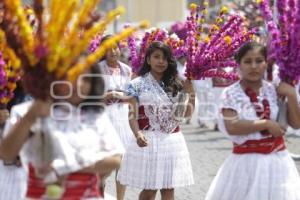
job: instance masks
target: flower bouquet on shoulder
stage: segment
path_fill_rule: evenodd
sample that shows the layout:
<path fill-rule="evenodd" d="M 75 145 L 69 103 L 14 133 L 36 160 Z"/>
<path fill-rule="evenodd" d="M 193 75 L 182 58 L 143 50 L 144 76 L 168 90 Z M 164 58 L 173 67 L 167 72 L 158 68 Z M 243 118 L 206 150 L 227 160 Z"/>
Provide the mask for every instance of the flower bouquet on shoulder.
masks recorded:
<path fill-rule="evenodd" d="M 268 0 L 257 0 L 257 3 L 265 20 L 267 28 L 268 34 L 268 59 L 274 60 L 279 67 L 279 78 L 281 82 L 285 82 L 293 86 L 299 81 L 300 75 L 300 37 L 299 33 L 300 21 L 300 1 L 294 0 L 284 0 L 276 1 L 274 7 L 277 11 L 276 19 L 272 16 L 274 16 Z M 279 113 L 277 119 L 282 126 L 287 127 L 287 110 L 286 99 L 279 99 L 278 103 L 279 107 Z M 279 86 L 279 81 L 275 85 Z"/>
<path fill-rule="evenodd" d="M 100 19 L 92 17 L 94 13 L 99 0 L 64 0 L 64 9 L 61 9 L 61 1 L 57 0 L 51 0 L 44 4 L 42 0 L 34 0 L 32 8 L 32 17 L 28 18 L 20 0 L 4 0 L 0 2 L 0 42 L 6 44 L 5 49 L 9 56 L 9 63 L 18 71 L 21 65 L 23 73 L 22 77 L 26 90 L 34 99 L 45 101 L 51 99 L 54 103 L 61 102 L 51 94 L 53 83 L 66 82 L 71 84 L 75 83 L 80 75 L 91 68 L 99 59 L 105 55 L 106 50 L 113 47 L 117 42 L 126 38 L 134 32 L 139 29 L 147 27 L 147 22 L 142 22 L 137 26 L 127 28 L 114 36 L 95 49 L 90 55 L 86 53 L 91 40 L 95 37 L 104 32 L 108 24 L 114 21 L 118 16 L 124 12 L 124 8 L 120 7 L 110 11 L 106 16 Z M 92 135 L 90 139 L 83 140 L 82 135 L 77 133 L 82 132 L 83 127 L 88 133 L 91 129 L 85 122 L 84 125 L 76 124 L 76 120 L 70 125 L 70 120 L 66 120 L 63 124 L 60 120 L 49 117 L 39 119 L 32 128 L 37 130 L 31 138 L 28 146 L 34 153 L 28 157 L 35 157 L 35 161 L 33 161 L 33 167 L 40 168 L 52 164 L 54 169 L 59 176 L 74 172 L 95 162 L 95 158 L 91 158 L 90 153 L 96 149 L 87 150 L 91 148 L 86 144 L 90 143 L 95 146 Z M 56 181 L 53 176 L 49 178 L 50 174 L 44 174 L 47 180 L 44 181 Z M 71 106 L 67 112 L 73 114 L 76 110 Z M 104 155 L 107 147 L 99 145 L 98 149 L 103 149 Z M 14 70 L 12 77 L 17 74 Z M 106 141 L 104 135 L 102 141 Z M 65 132 L 63 125 L 67 128 Z M 98 159 L 102 157 L 98 155 Z"/>

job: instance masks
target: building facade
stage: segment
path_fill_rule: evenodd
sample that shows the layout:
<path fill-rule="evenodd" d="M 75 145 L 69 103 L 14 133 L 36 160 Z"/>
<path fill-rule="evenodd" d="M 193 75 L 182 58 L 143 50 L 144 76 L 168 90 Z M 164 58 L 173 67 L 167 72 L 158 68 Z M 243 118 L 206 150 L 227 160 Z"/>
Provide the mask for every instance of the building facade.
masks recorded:
<path fill-rule="evenodd" d="M 168 25 L 177 21 L 182 21 L 186 18 L 187 12 L 187 0 L 116 0 L 118 6 L 124 6 L 126 10 L 125 15 L 120 18 L 120 23 L 124 22 L 128 22 L 133 23 L 146 19 L 150 22 L 152 26 L 162 27 Z"/>

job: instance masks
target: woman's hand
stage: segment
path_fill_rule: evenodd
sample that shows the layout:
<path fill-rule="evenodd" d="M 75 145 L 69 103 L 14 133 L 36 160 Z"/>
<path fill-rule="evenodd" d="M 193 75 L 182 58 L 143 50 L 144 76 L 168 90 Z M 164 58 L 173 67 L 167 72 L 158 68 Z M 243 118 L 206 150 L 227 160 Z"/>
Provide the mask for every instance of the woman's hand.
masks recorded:
<path fill-rule="evenodd" d="M 148 145 L 147 140 L 144 134 L 140 131 L 139 131 L 137 135 L 136 133 L 136 138 L 138 146 L 141 147 L 146 147 Z"/>
<path fill-rule="evenodd" d="M 35 168 L 35 175 L 40 178 L 47 182 L 59 182 L 63 181 L 65 177 L 63 176 L 59 176 L 55 170 L 53 166 L 50 161 L 50 163 L 48 164 L 46 164 L 42 166 L 38 167 Z"/>
<path fill-rule="evenodd" d="M 284 135 L 285 131 L 285 129 L 280 126 L 280 124 L 275 121 L 269 120 L 267 122 L 267 129 L 271 135 L 272 134 L 275 137 L 279 137 L 283 135 Z"/>
<path fill-rule="evenodd" d="M 27 114 L 30 118 L 35 120 L 36 119 L 42 117 L 42 118 L 45 117 L 49 116 L 51 108 L 52 102 L 53 101 L 49 99 L 45 101 L 37 99 L 37 100 L 34 101 Z"/>
<path fill-rule="evenodd" d="M 289 97 L 294 95 L 295 97 L 296 95 L 296 93 L 294 87 L 293 87 L 289 84 L 284 82 L 280 82 L 279 86 L 276 88 L 278 96 L 281 97 Z"/>
<path fill-rule="evenodd" d="M 106 101 L 104 102 L 108 102 L 118 100 L 125 98 L 125 96 L 124 92 L 118 91 L 108 91 L 105 96 L 104 100 Z"/>
<path fill-rule="evenodd" d="M 132 80 L 138 77 L 139 75 L 138 74 L 133 72 L 131 76 L 131 80 Z"/>
<path fill-rule="evenodd" d="M 0 112 L 0 124 L 4 124 L 8 117 L 9 117 L 9 113 L 7 109 L 1 109 Z"/>
<path fill-rule="evenodd" d="M 195 93 L 193 86 L 192 81 L 188 79 L 186 79 L 183 83 L 183 87 L 184 91 L 190 94 L 191 94 Z"/>
<path fill-rule="evenodd" d="M 54 171 L 54 170 L 51 164 L 44 164 L 46 165 L 35 168 L 35 175 L 40 178 L 45 178 L 45 176 L 46 176 L 53 171 Z"/>

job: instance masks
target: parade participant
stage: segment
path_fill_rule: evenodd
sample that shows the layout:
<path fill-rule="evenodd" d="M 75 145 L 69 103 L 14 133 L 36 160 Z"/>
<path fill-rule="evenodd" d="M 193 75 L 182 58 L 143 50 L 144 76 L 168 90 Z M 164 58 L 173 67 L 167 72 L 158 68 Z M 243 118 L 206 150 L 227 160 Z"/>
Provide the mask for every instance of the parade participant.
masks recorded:
<path fill-rule="evenodd" d="M 106 90 L 105 97 L 107 103 L 107 107 L 106 107 L 108 115 L 125 148 L 129 142 L 129 141 L 133 139 L 133 135 L 129 125 L 128 118 L 128 113 L 129 111 L 127 102 L 125 103 L 126 99 L 121 97 L 125 97 L 125 92 L 131 79 L 131 68 L 125 64 L 119 61 L 120 55 L 120 50 L 118 44 L 113 48 L 108 50 L 105 56 L 102 60 L 98 65 L 101 71 L 105 81 Z M 126 187 L 122 185 L 116 180 L 116 185 L 117 199 L 120 200 L 124 199 Z M 100 44 L 113 36 L 107 35 L 102 38 Z"/>
<path fill-rule="evenodd" d="M 0 48 L 0 113 L 0 142 L 2 141 L 3 135 L 3 130 L 11 108 L 11 106 L 26 101 L 27 97 L 22 87 L 20 79 L 20 69 L 18 65 L 10 60 L 11 56 L 5 42 L 1 41 Z M 13 162 L 5 160 L 0 157 L 0 199 L 24 199 L 25 197 L 27 185 L 27 175 L 25 166 L 22 165 L 19 158 L 13 161 Z"/>
<path fill-rule="evenodd" d="M 184 115 L 186 117 L 192 115 L 195 98 L 191 80 L 186 80 L 182 86 L 181 82 L 177 79 L 176 63 L 168 45 L 158 41 L 152 42 L 147 50 L 143 66 L 140 71 L 140 76 L 132 81 L 128 89 L 128 94 L 133 97 L 130 100 L 131 109 L 129 115 L 129 122 L 132 130 L 136 138 L 128 147 L 126 153 L 123 158 L 120 170 L 118 175 L 118 179 L 121 183 L 129 186 L 143 189 L 139 196 L 139 199 L 155 199 L 157 190 L 160 190 L 162 199 L 174 199 L 174 188 L 193 184 L 193 178 L 191 164 L 187 147 L 182 133 L 179 128 L 179 122 L 176 116 L 174 116 L 174 105 L 177 101 L 177 97 L 181 92 L 185 92 L 190 95 L 188 102 L 190 106 L 188 106 Z"/>
<path fill-rule="evenodd" d="M 25 167 L 24 168 L 21 164 L 19 159 L 14 162 L 8 162 L 4 160 L 0 156 L 0 199 L 24 199 L 26 193 L 27 179 L 27 175 Z M 3 128 L 5 124 L 6 120 L 9 116 L 9 111 L 6 109 L 1 109 L 0 112 L 0 122 L 1 126 L 0 137 L 0 142 L 1 142 L 3 135 Z"/>
<path fill-rule="evenodd" d="M 17 105 L 12 108 L 11 115 L 6 124 L 5 135 L 0 147 L 0 157 L 9 161 L 15 159 L 17 155 L 21 152 L 21 159 L 24 164 L 29 164 L 29 175 L 27 197 L 34 199 L 38 199 L 48 196 L 44 194 L 50 192 L 43 181 L 56 182 L 62 186 L 61 193 L 55 198 L 66 199 L 84 199 L 88 198 L 101 199 L 104 195 L 99 193 L 98 188 L 99 179 L 97 175 L 99 173 L 103 174 L 108 173 L 118 167 L 121 159 L 120 155 L 124 152 L 123 148 L 106 114 L 101 107 L 98 99 L 88 99 L 92 96 L 99 96 L 103 95 L 103 80 L 92 75 L 99 74 L 98 66 L 94 66 L 90 71 L 91 77 L 88 72 L 78 78 L 71 89 L 59 84 L 54 87 L 55 94 L 62 97 L 72 93 L 65 101 L 60 100 L 58 101 L 56 96 L 52 97 L 55 102 L 38 100 Z M 51 115 L 49 115 L 51 107 Z M 57 137 L 55 141 L 53 137 Z M 47 150 L 47 146 L 51 146 Z M 49 163 L 45 163 L 48 159 Z"/>
<path fill-rule="evenodd" d="M 286 149 L 283 137 L 285 130 L 276 120 L 278 113 L 278 96 L 283 96 L 287 98 L 288 109 L 287 120 L 289 125 L 293 127 L 300 127 L 299 115 L 300 111 L 297 101 L 296 94 L 292 86 L 282 81 L 276 89 L 271 83 L 262 80 L 267 66 L 267 54 L 265 46 L 252 42 L 246 44 L 240 49 L 236 55 L 236 59 L 239 64 L 239 69 L 241 77 L 240 81 L 225 89 L 222 95 L 221 100 L 220 111 L 222 116 L 219 121 L 219 128 L 233 143 L 233 152 L 220 168 L 210 187 L 206 196 L 206 200 L 214 200 L 218 199 L 227 200 L 241 200 L 265 199 L 280 200 L 284 199 L 295 200 L 300 199 L 300 179 L 294 162 Z"/>
<path fill-rule="evenodd" d="M 26 166 L 22 164 L 19 157 L 12 162 L 10 161 L 0 160 L 0 199 L 24 199 L 26 195 L 27 185 L 27 177 Z M 31 99 L 30 95 L 26 94 L 22 86 L 21 81 L 17 82 L 17 87 L 14 92 L 14 97 L 10 100 L 5 108 L 0 110 L 0 124 L 1 128 L 0 135 L 0 143 L 3 136 L 3 131 L 6 121 L 9 116 L 9 112 L 12 106 L 25 102 Z"/>
<path fill-rule="evenodd" d="M 12 109 L 11 117 L 7 122 L 7 136 L 3 139 L 0 149 L 0 157 L 6 160 L 13 160 L 22 148 L 21 158 L 26 162 L 32 163 L 33 170 L 48 183 L 52 183 L 61 177 L 64 179 L 61 184 L 64 190 L 61 198 L 72 196 L 76 198 L 98 198 L 102 195 L 96 191 L 98 174 L 108 173 L 119 165 L 120 156 L 123 152 L 122 145 L 106 115 L 99 107 L 100 102 L 95 102 L 91 100 L 99 100 L 100 96 L 92 97 L 86 95 L 94 93 L 93 88 L 103 87 L 102 83 L 92 83 L 97 77 L 84 78 L 78 79 L 81 74 L 88 73 L 92 66 L 103 57 L 107 49 L 111 48 L 118 42 L 126 38 L 140 28 L 146 28 L 149 23 L 143 22 L 136 26 L 125 29 L 107 41 L 90 54 L 86 54 L 88 44 L 97 33 L 103 33 L 107 25 L 124 12 L 124 8 L 120 7 L 109 11 L 107 15 L 99 20 L 92 17 L 97 6 L 97 2 L 75 0 L 64 4 L 64 9 L 60 9 L 55 2 L 46 3 L 39 1 L 33 2 L 33 9 L 36 20 L 37 27 L 31 27 L 19 0 L 5 0 L 0 3 L 1 18 L 0 23 L 0 39 L 5 42 L 11 56 L 10 62 L 17 64 L 23 68 L 24 72 L 23 78 L 25 88 L 35 101 L 28 104 L 22 104 Z M 28 197 L 41 198 L 44 189 L 42 181 L 29 181 Z M 56 91 L 64 93 L 64 89 L 72 91 L 61 97 L 54 97 L 51 92 L 51 85 L 58 83 Z M 69 87 L 81 89 L 80 90 L 71 90 L 59 85 L 61 81 L 68 82 Z M 85 171 L 89 173 L 83 175 L 75 173 L 89 166 Z M 46 118 L 51 104 L 51 116 Z M 53 104 L 47 102 L 49 98 L 54 100 Z M 31 180 L 36 180 L 34 176 L 29 176 Z M 107 166 L 107 162 L 115 163 Z M 48 170 L 50 166 L 53 170 Z"/>

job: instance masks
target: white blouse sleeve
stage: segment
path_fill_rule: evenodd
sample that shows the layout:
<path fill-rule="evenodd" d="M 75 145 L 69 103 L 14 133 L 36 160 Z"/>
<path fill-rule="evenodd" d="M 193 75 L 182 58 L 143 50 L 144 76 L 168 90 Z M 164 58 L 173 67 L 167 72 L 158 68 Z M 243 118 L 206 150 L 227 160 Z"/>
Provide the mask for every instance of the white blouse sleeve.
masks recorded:
<path fill-rule="evenodd" d="M 248 140 L 258 140 L 268 136 L 264 136 L 259 132 L 255 132 L 251 134 L 245 135 L 230 135 L 226 129 L 223 116 L 221 110 L 225 108 L 235 110 L 239 116 L 240 120 L 255 120 L 260 119 L 256 115 L 255 109 L 251 106 L 248 106 L 250 102 L 249 98 L 245 95 L 243 91 L 237 83 L 227 88 L 226 89 L 221 96 L 220 113 L 218 120 L 218 125 L 221 132 L 228 138 L 233 142 L 237 144 L 242 144 Z M 269 85 L 271 84 L 263 83 L 263 93 L 268 99 L 270 104 L 271 110 L 271 118 L 275 118 L 277 114 L 278 110 L 276 100 L 276 93 L 274 88 Z"/>
<path fill-rule="evenodd" d="M 32 101 L 28 101 L 30 102 L 23 103 L 13 106 L 10 113 L 10 117 L 6 121 L 3 133 L 4 137 L 8 135 L 10 130 L 12 129 L 21 118 L 25 116 L 33 102 Z M 36 152 L 34 151 L 30 151 L 30 149 L 32 149 L 35 147 L 33 143 L 30 142 L 30 139 L 28 139 L 23 145 L 23 146 L 20 152 L 21 159 L 23 163 L 27 163 L 29 162 L 28 158 L 29 158 L 27 155 L 33 156 L 33 154 L 31 154 Z M 39 125 L 37 124 L 39 123 L 34 123 L 30 129 L 31 132 L 35 132 Z"/>
<path fill-rule="evenodd" d="M 228 88 L 226 88 L 223 92 L 220 98 L 220 103 L 219 107 L 222 112 L 222 109 L 230 109 L 234 110 L 238 112 L 238 106 L 237 97 L 235 97 L 235 94 L 231 91 L 234 90 L 230 87 Z"/>
<path fill-rule="evenodd" d="M 58 174 L 64 174 L 76 171 L 85 167 L 91 166 L 97 162 L 111 156 L 124 154 L 124 148 L 114 128 L 109 120 L 109 119 L 105 112 L 99 115 L 94 122 L 95 124 L 92 129 L 87 128 L 86 131 L 81 132 L 65 140 L 65 143 L 62 143 L 63 139 L 61 133 L 56 135 L 61 137 L 60 142 L 61 144 L 56 147 L 57 150 L 60 145 L 61 150 L 64 155 L 63 157 L 65 161 L 64 163 L 54 162 L 53 165 L 54 168 Z"/>
<path fill-rule="evenodd" d="M 230 91 L 232 90 L 231 88 L 233 87 L 227 87 L 223 92 L 220 98 L 219 113 L 218 122 L 218 126 L 219 130 L 223 133 L 230 139 L 231 139 L 230 135 L 229 135 L 225 126 L 224 119 L 224 115 L 223 117 L 222 110 L 225 109 L 231 109 L 237 112 L 238 112 L 238 107 L 237 102 L 235 97 L 234 99 L 234 94 Z"/>

